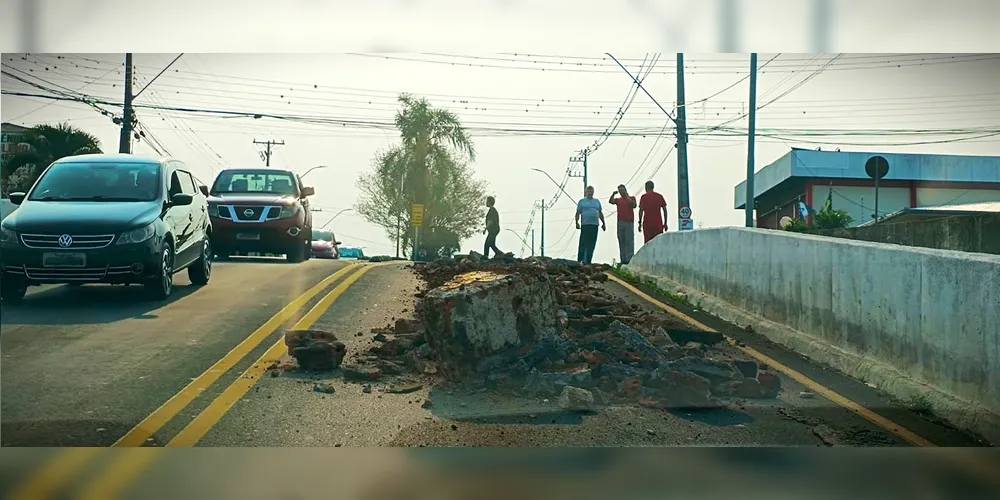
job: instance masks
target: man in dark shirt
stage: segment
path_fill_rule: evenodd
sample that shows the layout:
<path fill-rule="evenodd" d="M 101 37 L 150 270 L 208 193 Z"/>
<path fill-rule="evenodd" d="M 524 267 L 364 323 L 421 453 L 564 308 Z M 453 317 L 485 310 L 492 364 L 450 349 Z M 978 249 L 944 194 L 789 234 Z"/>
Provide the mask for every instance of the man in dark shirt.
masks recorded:
<path fill-rule="evenodd" d="M 486 226 L 484 230 L 486 237 L 484 248 L 484 257 L 489 258 L 491 248 L 495 254 L 495 258 L 503 255 L 503 252 L 496 247 L 496 239 L 500 231 L 499 214 L 495 207 L 495 198 L 489 195 L 486 200 L 486 206 L 489 208 L 486 216 Z"/>
<path fill-rule="evenodd" d="M 634 254 L 634 236 L 635 232 L 634 223 L 634 211 L 637 206 L 637 202 L 635 196 L 630 196 L 625 185 L 619 185 L 617 190 L 610 197 L 609 202 L 617 207 L 617 222 L 618 220 L 617 232 L 620 250 L 621 264 L 628 264 Z"/>

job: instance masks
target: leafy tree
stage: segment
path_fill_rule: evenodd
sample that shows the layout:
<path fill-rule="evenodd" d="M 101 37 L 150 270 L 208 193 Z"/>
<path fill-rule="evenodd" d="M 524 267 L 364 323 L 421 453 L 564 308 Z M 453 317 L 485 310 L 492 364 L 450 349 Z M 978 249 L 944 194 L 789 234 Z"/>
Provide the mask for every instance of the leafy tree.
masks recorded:
<path fill-rule="evenodd" d="M 847 228 L 853 222 L 853 218 L 844 210 L 834 210 L 829 202 L 819 211 L 813 213 L 812 223 L 808 224 L 805 220 L 797 219 L 793 220 L 791 224 L 784 229 L 788 231 L 804 233 L 812 233 L 820 231 Z"/>
<path fill-rule="evenodd" d="M 396 117 L 396 124 L 400 131 L 401 143 L 397 146 L 376 153 L 371 170 L 360 177 L 356 183 L 362 194 L 355 209 L 368 221 L 384 228 L 390 239 L 395 242 L 398 224 L 400 245 L 404 252 L 412 247 L 412 239 L 410 207 L 414 204 L 424 204 L 424 219 L 421 231 L 423 246 L 430 256 L 447 256 L 457 251 L 461 240 L 472 236 L 479 229 L 485 209 L 486 183 L 476 179 L 469 163 L 475 156 L 474 146 L 455 115 L 448 111 L 430 107 L 426 100 L 404 94 L 399 99 L 402 106 Z"/>
<path fill-rule="evenodd" d="M 31 147 L 26 151 L 17 153 L 4 164 L 0 175 L 5 195 L 11 191 L 26 190 L 31 187 L 44 169 L 53 162 L 64 157 L 85 154 L 101 153 L 100 142 L 97 137 L 69 124 L 60 124 L 56 125 L 40 125 L 30 128 L 25 134 L 24 142 Z"/>

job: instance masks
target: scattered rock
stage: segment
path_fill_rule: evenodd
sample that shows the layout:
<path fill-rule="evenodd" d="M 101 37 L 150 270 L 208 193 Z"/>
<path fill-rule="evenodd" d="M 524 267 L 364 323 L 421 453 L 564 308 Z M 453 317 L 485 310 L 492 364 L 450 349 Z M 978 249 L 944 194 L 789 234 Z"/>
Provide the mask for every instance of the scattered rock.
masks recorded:
<path fill-rule="evenodd" d="M 363 387 L 362 392 L 368 394 L 372 393 L 373 389 L 371 384 L 365 384 Z"/>
<path fill-rule="evenodd" d="M 418 391 L 424 386 L 418 383 L 406 383 L 408 384 L 395 385 L 390 387 L 387 392 L 394 394 L 406 394 Z"/>
<path fill-rule="evenodd" d="M 777 398 L 781 389 L 781 383 L 779 377 L 775 374 L 771 372 L 759 372 L 756 379 L 759 381 L 763 396 L 767 398 Z"/>
<path fill-rule="evenodd" d="M 557 402 L 560 408 L 566 411 L 581 412 L 592 411 L 594 403 L 594 396 L 590 391 L 572 386 L 565 386 L 559 396 Z"/>
<path fill-rule="evenodd" d="M 807 391 L 803 391 L 799 393 L 799 397 L 803 399 L 811 399 L 815 397 L 815 394 L 811 392 Z"/>
<path fill-rule="evenodd" d="M 715 345 L 723 341 L 725 337 L 722 333 L 697 330 L 666 329 L 666 333 L 678 344 L 683 345 L 692 342 L 709 345 Z"/>
<path fill-rule="evenodd" d="M 285 333 L 284 340 L 289 352 L 295 359 L 300 368 L 307 371 L 331 371 L 340 366 L 346 354 L 346 347 L 333 333 L 317 330 L 293 330 Z"/>
<path fill-rule="evenodd" d="M 357 381 L 365 381 L 376 380 L 382 377 L 382 371 L 376 367 L 353 365 L 346 365 L 342 367 L 343 376 L 346 380 Z"/>
<path fill-rule="evenodd" d="M 751 360 L 737 360 L 733 362 L 734 365 L 745 378 L 756 378 L 758 373 L 758 366 L 756 362 Z"/>
<path fill-rule="evenodd" d="M 323 383 L 315 384 L 313 388 L 314 391 L 326 394 L 334 394 L 336 391 L 336 387 L 331 383 L 327 382 Z"/>

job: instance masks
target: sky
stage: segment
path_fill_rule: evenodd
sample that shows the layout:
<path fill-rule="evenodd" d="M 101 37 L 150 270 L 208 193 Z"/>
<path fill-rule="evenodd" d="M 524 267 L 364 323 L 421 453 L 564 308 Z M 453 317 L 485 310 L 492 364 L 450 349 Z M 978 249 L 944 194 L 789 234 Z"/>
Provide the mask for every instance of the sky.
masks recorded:
<path fill-rule="evenodd" d="M 552 204 L 546 213 L 546 255 L 575 258 L 578 233 L 572 226 L 574 204 L 537 168 L 562 181 L 572 155 L 602 139 L 587 161 L 589 181 L 603 201 L 620 182 L 639 194 L 644 180 L 652 179 L 671 207 L 670 229 L 676 230 L 677 193 L 673 130 L 662 110 L 609 58 L 598 52 L 464 53 L 457 50 L 433 53 L 265 54 L 183 54 L 136 99 L 138 105 L 310 118 L 312 122 L 143 108 L 137 113 L 147 138 L 133 145 L 135 153 L 159 157 L 153 146 L 187 162 L 198 176 L 209 183 L 220 168 L 263 166 L 257 141 L 279 140 L 271 165 L 303 172 L 320 164 L 304 180 L 316 188 L 317 226 L 357 202 L 356 178 L 369 168 L 377 150 L 395 145 L 399 134 L 379 124 L 391 124 L 399 92 L 409 92 L 455 112 L 470 130 L 477 149 L 476 175 L 488 182 L 505 229 L 498 239 L 499 248 L 521 254 L 526 229 L 534 228 L 537 253 L 540 249 L 542 225 L 532 209 L 539 199 Z M 948 138 L 911 135 L 904 130 L 997 128 L 1000 115 L 1000 56 L 989 54 L 836 54 L 760 53 L 759 57 L 757 129 L 768 136 L 757 137 L 755 163 L 758 170 L 795 147 L 865 151 L 1000 155 L 1000 138 L 937 144 L 887 146 Z M 747 126 L 749 54 L 685 54 L 685 81 L 688 118 L 691 207 L 697 228 L 742 225 L 744 214 L 733 209 L 734 187 L 747 177 L 747 138 L 742 135 Z M 3 54 L 4 70 L 34 82 L 42 81 L 111 102 L 121 101 L 123 54 Z M 65 121 L 98 136 L 106 151 L 117 151 L 118 127 L 90 105 L 6 95 L 0 101 L 0 119 L 24 126 Z M 634 75 L 649 69 L 642 86 L 668 111 L 675 109 L 676 54 L 613 53 Z M 384 231 L 347 210 L 328 225 L 346 245 L 363 247 L 368 255 L 395 253 Z M 135 54 L 137 89 L 143 87 L 180 54 Z M 608 231 L 599 237 L 595 261 L 610 262 L 618 256 L 614 221 L 609 218 Z M 4 74 L 0 84 L 4 91 L 44 93 Z M 600 138 L 634 93 L 615 131 L 626 135 Z M 570 177 L 564 190 L 574 197 L 582 195 L 583 179 Z M 854 136 L 816 136 L 817 130 L 851 130 Z M 482 236 L 463 242 L 463 251 L 481 250 Z M 729 121 L 725 130 L 709 129 Z"/>

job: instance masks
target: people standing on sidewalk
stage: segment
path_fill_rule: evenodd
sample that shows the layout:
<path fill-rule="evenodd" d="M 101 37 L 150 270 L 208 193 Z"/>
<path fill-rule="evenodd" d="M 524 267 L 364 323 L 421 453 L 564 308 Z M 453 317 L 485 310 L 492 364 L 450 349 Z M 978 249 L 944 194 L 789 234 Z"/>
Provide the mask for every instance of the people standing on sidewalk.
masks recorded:
<path fill-rule="evenodd" d="M 578 251 L 578 261 L 584 264 L 591 264 L 598 236 L 598 226 L 602 231 L 606 229 L 605 221 L 600 201 L 594 198 L 595 187 L 589 186 L 585 190 L 585 197 L 579 201 L 575 217 L 576 228 L 580 231 L 580 235 Z"/>
<path fill-rule="evenodd" d="M 634 210 L 637 206 L 636 198 L 628 194 L 626 186 L 623 184 L 618 186 L 617 191 L 613 192 L 608 202 L 617 207 L 617 234 L 620 251 L 621 264 L 628 264 L 634 254 L 634 239 L 635 231 L 634 220 L 635 222 Z"/>
<path fill-rule="evenodd" d="M 484 257 L 489 259 L 491 248 L 497 258 L 502 256 L 503 252 L 496 247 L 496 240 L 500 230 L 499 214 L 495 207 L 495 198 L 489 195 L 486 199 L 486 205 L 488 208 L 484 232 L 486 236 L 484 247 Z"/>
<path fill-rule="evenodd" d="M 644 243 L 647 243 L 660 234 L 667 230 L 667 205 L 665 200 L 662 195 L 654 191 L 654 183 L 648 180 L 645 184 L 645 194 L 642 195 L 639 202 L 639 228 L 643 233 L 644 239 Z"/>

